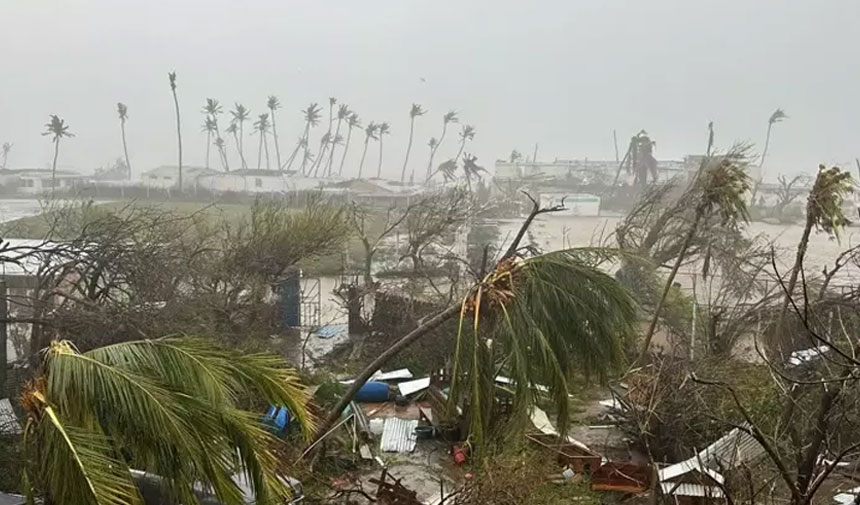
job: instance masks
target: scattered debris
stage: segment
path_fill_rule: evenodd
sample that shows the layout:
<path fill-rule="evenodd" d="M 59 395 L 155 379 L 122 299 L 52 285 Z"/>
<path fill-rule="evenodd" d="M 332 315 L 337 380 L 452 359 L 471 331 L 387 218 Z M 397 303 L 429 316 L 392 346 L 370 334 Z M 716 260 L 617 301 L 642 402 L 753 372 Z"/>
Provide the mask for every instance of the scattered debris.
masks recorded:
<path fill-rule="evenodd" d="M 653 470 L 651 466 L 624 462 L 606 462 L 591 474 L 591 488 L 596 491 L 610 491 L 634 494 L 644 493 L 650 490 L 653 479 Z"/>
<path fill-rule="evenodd" d="M 384 452 L 399 452 L 397 453 L 411 452 L 415 450 L 417 438 L 415 432 L 418 425 L 418 420 L 407 420 L 396 418 L 389 418 L 385 420 L 384 428 L 381 439 L 380 449 Z"/>
<path fill-rule="evenodd" d="M 738 428 L 734 428 L 725 435 L 698 453 L 695 457 L 696 461 L 700 461 L 705 465 L 713 469 L 722 468 L 730 469 L 745 463 L 751 462 L 764 454 L 764 448 L 748 433 Z M 745 423 L 742 427 L 749 428 Z"/>
<path fill-rule="evenodd" d="M 721 487 L 725 480 L 722 475 L 698 462 L 695 457 L 685 461 L 660 469 L 658 475 L 663 493 L 667 495 L 712 498 L 722 498 L 724 495 Z"/>
<path fill-rule="evenodd" d="M 430 377 L 426 377 L 424 378 L 418 379 L 400 383 L 398 386 L 401 395 L 405 396 L 409 396 L 424 390 L 428 389 L 430 385 Z"/>
<path fill-rule="evenodd" d="M 380 479 L 371 479 L 371 483 L 378 484 L 376 496 L 377 502 L 382 505 L 424 505 L 417 497 L 417 493 L 410 490 L 401 484 L 400 480 L 391 476 L 392 482 L 388 482 L 389 472 L 384 468 Z"/>
<path fill-rule="evenodd" d="M 841 505 L 851 505 L 855 503 L 860 495 L 860 487 L 856 487 L 837 494 L 834 496 L 834 500 Z"/>
<path fill-rule="evenodd" d="M 21 435 L 23 432 L 21 425 L 8 398 L 0 399 L 0 434 L 11 435 Z"/>
<path fill-rule="evenodd" d="M 576 472 L 579 473 L 589 474 L 600 466 L 602 460 L 601 456 L 589 450 L 579 443 L 564 442 L 557 434 L 545 433 L 529 433 L 525 437 L 530 441 L 557 454 L 557 459 L 560 464 L 568 466 Z"/>

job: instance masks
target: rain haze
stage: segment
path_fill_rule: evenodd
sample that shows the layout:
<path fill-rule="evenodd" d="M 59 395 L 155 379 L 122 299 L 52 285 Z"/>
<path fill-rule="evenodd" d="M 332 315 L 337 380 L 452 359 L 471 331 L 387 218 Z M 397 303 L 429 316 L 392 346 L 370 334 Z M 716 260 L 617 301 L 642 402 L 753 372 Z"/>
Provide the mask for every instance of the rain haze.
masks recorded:
<path fill-rule="evenodd" d="M 349 105 L 365 121 L 390 122 L 383 175 L 397 176 L 408 138 L 410 105 L 417 102 L 430 112 L 416 121 L 414 159 L 426 159 L 426 140 L 439 134 L 442 113 L 452 109 L 478 132 L 469 148 L 487 168 L 514 149 L 530 154 L 539 143 L 539 158 L 614 159 L 613 128 L 623 140 L 643 128 L 656 140 L 655 156 L 671 160 L 705 150 L 708 121 L 715 121 L 717 147 L 725 148 L 738 139 L 754 142 L 760 151 L 770 113 L 780 107 L 789 115 L 774 134 L 768 157 L 768 174 L 812 172 L 819 163 L 849 165 L 860 152 L 857 87 L 860 77 L 859 3 L 854 0 L 817 2 L 776 0 L 705 2 L 674 0 L 626 1 L 341 1 L 329 2 L 186 0 L 180 2 L 111 0 L 6 1 L 0 38 L 4 59 L 3 99 L 0 103 L 0 140 L 13 143 L 8 168 L 47 168 L 53 155 L 50 139 L 41 135 L 50 113 L 63 117 L 76 137 L 64 143 L 58 167 L 88 172 L 123 155 L 116 120 L 116 102 L 127 103 L 129 154 L 135 173 L 176 160 L 175 120 L 167 73 L 176 70 L 186 165 L 203 165 L 206 142 L 201 111 L 205 97 L 217 98 L 227 108 L 240 101 L 256 116 L 272 93 L 281 99 L 278 128 L 283 150 L 289 152 L 304 129 L 300 110 L 312 102 L 321 103 L 325 124 L 329 96 Z M 352 149 L 345 172 L 354 171 L 361 149 Z M 442 147 L 437 160 L 456 153 L 456 141 Z M 321 126 L 310 137 L 314 145 L 325 128 Z M 370 153 L 368 163 L 376 169 L 376 153 Z"/>

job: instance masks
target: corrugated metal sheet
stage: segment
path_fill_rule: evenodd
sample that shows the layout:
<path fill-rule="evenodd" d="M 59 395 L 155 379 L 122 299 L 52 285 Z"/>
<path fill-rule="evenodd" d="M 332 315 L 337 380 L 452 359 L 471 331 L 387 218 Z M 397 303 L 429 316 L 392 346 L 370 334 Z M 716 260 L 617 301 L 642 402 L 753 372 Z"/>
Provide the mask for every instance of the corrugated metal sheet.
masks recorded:
<path fill-rule="evenodd" d="M 416 429 L 418 425 L 418 420 L 408 420 L 396 418 L 388 418 L 385 421 L 380 447 L 383 452 L 399 452 L 397 453 L 412 452 L 416 446 Z"/>
<path fill-rule="evenodd" d="M 675 483 L 668 482 L 660 484 L 664 494 L 671 494 L 675 496 L 688 496 L 699 497 L 722 498 L 724 495 L 721 489 L 715 486 L 705 486 L 700 484 L 684 483 L 679 484 Z"/>
<path fill-rule="evenodd" d="M 705 475 L 722 484 L 725 478 L 717 472 L 707 467 L 702 466 L 695 457 L 689 459 L 658 470 L 659 481 L 663 482 L 670 481 L 678 477 L 692 472 L 696 472 Z"/>
<path fill-rule="evenodd" d="M 697 458 L 705 465 L 712 468 L 733 468 L 741 464 L 753 461 L 764 454 L 764 449 L 752 436 L 738 428 L 734 428 L 718 440 L 698 453 Z"/>
<path fill-rule="evenodd" d="M 14 435 L 18 435 L 23 433 L 22 427 L 17 418 L 9 400 L 5 398 L 0 400 L 0 433 Z"/>

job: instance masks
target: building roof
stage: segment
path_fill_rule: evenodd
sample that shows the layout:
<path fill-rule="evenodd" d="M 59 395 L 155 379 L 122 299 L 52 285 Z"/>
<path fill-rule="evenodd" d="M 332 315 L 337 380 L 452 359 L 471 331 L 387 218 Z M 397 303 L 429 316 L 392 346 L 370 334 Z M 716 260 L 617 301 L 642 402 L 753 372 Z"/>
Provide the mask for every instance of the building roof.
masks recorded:
<path fill-rule="evenodd" d="M 141 175 L 147 176 L 154 175 L 178 175 L 178 167 L 174 165 L 164 165 L 144 171 Z M 193 175 L 224 173 L 219 171 L 203 167 L 189 166 L 183 166 L 183 175 Z"/>
<path fill-rule="evenodd" d="M 689 473 L 696 472 L 709 477 L 720 484 L 724 483 L 724 477 L 717 472 L 707 467 L 702 465 L 694 457 L 687 460 L 663 468 L 658 471 L 658 476 L 661 482 L 667 482 Z"/>
<path fill-rule="evenodd" d="M 675 496 L 688 496 L 699 497 L 722 498 L 724 495 L 722 489 L 716 486 L 708 486 L 692 483 L 678 483 L 666 482 L 661 484 L 662 491 L 666 494 L 671 494 Z"/>
<path fill-rule="evenodd" d="M 764 452 L 763 447 L 748 433 L 738 428 L 734 428 L 722 437 L 698 453 L 696 459 L 711 468 L 732 468 L 760 457 Z"/>

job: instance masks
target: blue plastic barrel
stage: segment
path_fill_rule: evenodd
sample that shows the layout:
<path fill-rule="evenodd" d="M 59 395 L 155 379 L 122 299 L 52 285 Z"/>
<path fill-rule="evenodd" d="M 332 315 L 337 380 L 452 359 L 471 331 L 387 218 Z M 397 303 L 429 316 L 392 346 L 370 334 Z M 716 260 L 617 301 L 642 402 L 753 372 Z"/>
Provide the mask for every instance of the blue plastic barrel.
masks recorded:
<path fill-rule="evenodd" d="M 383 382 L 372 381 L 364 384 L 359 390 L 354 399 L 359 402 L 384 402 L 389 400 L 389 388 L 387 383 Z"/>

